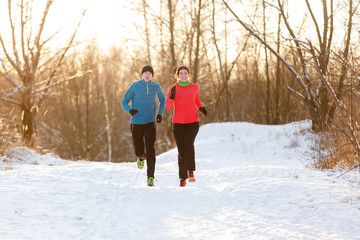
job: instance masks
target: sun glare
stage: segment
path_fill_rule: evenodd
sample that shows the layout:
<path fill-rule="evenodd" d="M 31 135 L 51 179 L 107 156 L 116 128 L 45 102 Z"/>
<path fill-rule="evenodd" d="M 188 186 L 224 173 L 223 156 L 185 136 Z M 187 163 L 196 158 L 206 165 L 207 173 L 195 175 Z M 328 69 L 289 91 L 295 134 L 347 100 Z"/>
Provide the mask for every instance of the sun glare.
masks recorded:
<path fill-rule="evenodd" d="M 93 40 L 98 43 L 101 47 L 107 47 L 115 44 L 132 31 L 131 26 L 130 14 L 127 8 L 123 6 L 127 3 L 123 1 L 113 0 L 55 0 L 51 7 L 46 22 L 43 37 L 44 40 L 59 31 L 52 41 L 58 45 L 65 44 L 76 28 L 84 11 L 86 12 L 76 37 L 76 41 L 84 41 Z M 10 38 L 10 26 L 9 22 L 7 1 L 0 1 L 0 29 L 3 38 Z M 32 28 L 37 30 L 46 4 L 47 0 L 35 0 L 32 10 L 33 11 Z M 13 13 L 12 17 L 14 21 L 19 21 L 20 17 L 20 13 L 16 6 L 17 1 L 13 1 L 12 9 Z"/>
<path fill-rule="evenodd" d="M 78 42 L 95 41 L 100 47 L 107 48 L 113 45 L 117 45 L 122 44 L 129 39 L 134 42 L 142 40 L 137 28 L 136 30 L 135 23 L 142 27 L 143 16 L 134 10 L 137 7 L 141 7 L 142 1 L 136 0 L 136 7 L 133 1 L 105 0 L 55 0 L 50 9 L 45 26 L 43 37 L 43 41 L 57 32 L 50 44 L 61 47 L 65 45 L 76 28 L 84 11 L 86 11 L 75 40 Z M 290 23 L 297 31 L 307 11 L 306 6 L 304 2 L 291 3 L 287 11 Z M 8 1 L 0 0 L 0 32 L 3 38 L 7 43 L 11 42 L 11 35 L 8 16 L 7 5 Z M 47 0 L 33 0 L 34 5 L 32 9 L 33 11 L 32 28 L 37 31 Z M 230 5 L 242 19 L 247 13 L 248 7 L 252 6 L 233 1 Z M 269 26 L 277 24 L 277 8 L 269 4 L 267 8 L 271 10 L 269 14 L 273 14 L 267 16 L 271 20 L 266 24 Z M 159 10 L 160 0 L 147 0 L 149 14 L 155 13 Z M 317 11 L 317 19 L 322 27 L 321 6 L 320 1 L 312 1 L 311 5 L 313 9 Z M 16 6 L 21 0 L 12 0 L 13 21 L 19 21 L 20 17 L 20 12 Z M 313 23 L 310 21 L 307 26 L 303 26 L 307 38 L 314 36 Z M 17 32 L 21 29 L 18 25 Z M 240 27 L 240 31 L 246 32 Z M 239 26 L 235 25 L 238 30 Z"/>
<path fill-rule="evenodd" d="M 54 26 L 62 27 L 62 31 L 66 31 L 68 37 L 75 29 L 81 17 L 82 13 L 86 10 L 86 12 L 82 22 L 76 39 L 79 41 L 85 41 L 93 39 L 102 47 L 107 47 L 116 44 L 116 42 L 123 38 L 129 30 L 130 21 L 127 13 L 123 1 L 113 0 L 75 0 L 77 1 L 69 0 L 63 0 L 59 1 L 55 1 L 52 11 L 57 14 L 53 14 L 50 21 L 52 21 Z"/>

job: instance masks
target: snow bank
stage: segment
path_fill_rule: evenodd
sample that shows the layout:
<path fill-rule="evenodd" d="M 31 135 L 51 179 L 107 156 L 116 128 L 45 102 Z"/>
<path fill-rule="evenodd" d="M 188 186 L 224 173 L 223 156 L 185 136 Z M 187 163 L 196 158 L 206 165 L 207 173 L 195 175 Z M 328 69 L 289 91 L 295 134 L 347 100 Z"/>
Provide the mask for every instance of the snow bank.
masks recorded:
<path fill-rule="evenodd" d="M 51 166 L 58 165 L 64 165 L 69 164 L 69 162 L 60 158 L 59 156 L 52 154 L 48 154 L 42 155 L 35 152 L 37 151 L 24 147 L 15 147 L 17 148 L 12 148 L 7 154 L 8 158 L 8 162 L 12 165 L 19 164 L 24 164 L 43 165 L 47 165 Z"/>
<path fill-rule="evenodd" d="M 0 171 L 0 239 L 57 239 L 61 240 L 74 239 L 118 239 L 175 240 L 179 239 L 230 240 L 244 239 L 249 240 L 358 240 L 360 235 L 360 180 L 358 171 L 353 171 L 341 177 L 339 171 L 333 170 L 324 171 L 305 167 L 313 142 L 310 122 L 306 121 L 286 125 L 268 126 L 246 123 L 215 123 L 202 126 L 195 143 L 196 160 L 195 183 L 187 183 L 185 188 L 179 188 L 177 150 L 173 149 L 157 156 L 155 176 L 155 187 L 146 187 L 146 168 L 139 170 L 135 163 L 68 162 L 53 155 L 40 155 L 28 149 L 14 149 L 11 155 L 11 162 L 17 167 L 10 171 Z"/>

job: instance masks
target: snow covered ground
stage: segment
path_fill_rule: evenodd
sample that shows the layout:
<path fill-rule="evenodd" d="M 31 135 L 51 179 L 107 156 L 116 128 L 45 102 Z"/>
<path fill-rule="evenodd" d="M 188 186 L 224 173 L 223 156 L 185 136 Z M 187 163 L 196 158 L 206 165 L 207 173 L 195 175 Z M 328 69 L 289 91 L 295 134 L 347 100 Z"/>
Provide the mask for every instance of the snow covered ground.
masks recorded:
<path fill-rule="evenodd" d="M 307 121 L 278 126 L 268 126 L 245 123 L 218 123 L 201 126 L 196 142 L 197 171 L 195 172 L 196 182 L 187 184 L 185 188 L 179 188 L 177 157 L 176 148 L 157 157 L 155 187 L 146 187 L 146 169 L 138 170 L 135 163 L 115 163 L 69 162 L 52 155 L 41 156 L 27 149 L 16 149 L 7 163 L 1 162 L 0 168 L 5 169 L 11 166 L 12 170 L 0 170 L 0 239 L 162 239 L 166 240 L 177 239 L 257 239 L 324 239 L 360 239 L 360 178 L 357 170 L 338 178 L 340 171 L 322 171 L 309 168 L 305 158 L 309 156 L 313 138 L 309 130 L 311 124 Z"/>

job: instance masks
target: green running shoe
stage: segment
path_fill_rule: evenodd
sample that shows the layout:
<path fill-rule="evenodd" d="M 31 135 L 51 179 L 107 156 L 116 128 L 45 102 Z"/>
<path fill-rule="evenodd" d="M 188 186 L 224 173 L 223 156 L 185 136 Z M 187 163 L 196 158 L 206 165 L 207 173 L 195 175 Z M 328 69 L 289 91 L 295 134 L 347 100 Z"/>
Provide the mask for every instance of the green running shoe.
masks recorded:
<path fill-rule="evenodd" d="M 138 158 L 137 161 L 137 165 L 139 169 L 142 169 L 144 166 L 144 159 L 142 159 Z"/>
<path fill-rule="evenodd" d="M 149 177 L 147 181 L 147 185 L 150 186 L 154 186 L 154 178 L 153 177 Z"/>

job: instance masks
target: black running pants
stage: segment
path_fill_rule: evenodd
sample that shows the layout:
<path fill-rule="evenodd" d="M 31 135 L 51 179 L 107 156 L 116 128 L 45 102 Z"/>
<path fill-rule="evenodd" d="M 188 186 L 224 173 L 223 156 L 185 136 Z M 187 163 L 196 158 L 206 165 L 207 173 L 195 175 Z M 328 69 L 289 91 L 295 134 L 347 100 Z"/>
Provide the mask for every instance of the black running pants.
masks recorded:
<path fill-rule="evenodd" d="M 187 179 L 187 171 L 195 171 L 195 157 L 194 142 L 196 137 L 199 130 L 199 122 L 185 124 L 173 123 L 173 134 L 177 145 L 178 153 L 179 178 L 183 179 Z"/>
<path fill-rule="evenodd" d="M 154 147 L 156 136 L 156 127 L 155 122 L 150 122 L 152 123 L 144 124 L 131 124 L 131 130 L 134 148 L 135 150 L 135 155 L 140 158 L 145 157 L 146 155 L 147 171 L 147 176 L 150 177 L 154 177 L 155 167 L 156 158 L 155 157 L 155 147 Z"/>

